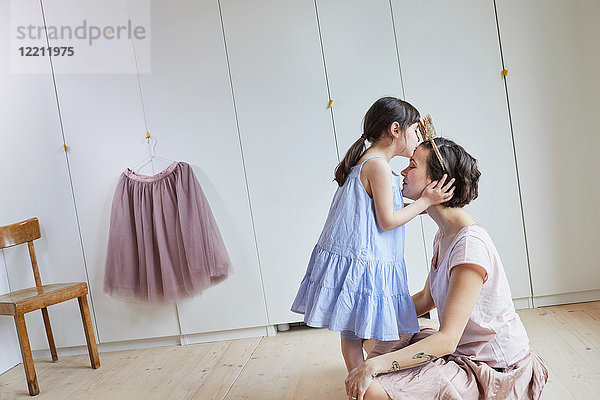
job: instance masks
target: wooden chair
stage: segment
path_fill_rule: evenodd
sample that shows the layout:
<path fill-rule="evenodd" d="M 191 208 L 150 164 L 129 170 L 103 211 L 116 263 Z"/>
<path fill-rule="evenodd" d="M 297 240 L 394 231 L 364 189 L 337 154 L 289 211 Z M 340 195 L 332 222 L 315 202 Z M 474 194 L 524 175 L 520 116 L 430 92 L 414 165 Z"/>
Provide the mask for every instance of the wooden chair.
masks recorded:
<path fill-rule="evenodd" d="M 38 219 L 33 218 L 0 228 L 0 249 L 27 243 L 34 275 L 36 287 L 29 288 L 8 293 L 0 296 L 0 315 L 10 315 L 14 317 L 30 396 L 39 394 L 39 390 L 24 314 L 41 309 L 53 362 L 58 360 L 56 349 L 50 323 L 47 307 L 58 303 L 77 298 L 82 319 L 92 368 L 98 368 L 100 363 L 91 320 L 87 300 L 88 288 L 86 282 L 74 283 L 62 283 L 42 285 L 38 268 L 33 241 L 41 237 Z"/>

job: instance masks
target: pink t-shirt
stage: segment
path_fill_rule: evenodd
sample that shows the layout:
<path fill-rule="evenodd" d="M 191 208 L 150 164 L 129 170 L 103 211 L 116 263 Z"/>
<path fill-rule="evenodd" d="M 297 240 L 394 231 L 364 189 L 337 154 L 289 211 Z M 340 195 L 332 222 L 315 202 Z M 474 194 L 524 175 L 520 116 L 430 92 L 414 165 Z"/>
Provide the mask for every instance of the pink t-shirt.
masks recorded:
<path fill-rule="evenodd" d="M 496 247 L 485 229 L 478 225 L 472 225 L 463 228 L 456 236 L 434 270 L 435 255 L 430 272 L 430 290 L 441 320 L 444 313 L 444 306 L 448 291 L 451 269 L 458 265 L 467 263 L 481 266 L 487 273 L 487 278 L 484 283 L 475 307 L 467 323 L 454 355 L 467 357 L 474 360 L 482 361 L 495 368 L 505 368 L 518 362 L 529 353 L 529 342 L 526 331 L 513 305 L 510 288 Z M 439 230 L 434 240 L 434 254 L 436 254 L 440 236 Z"/>

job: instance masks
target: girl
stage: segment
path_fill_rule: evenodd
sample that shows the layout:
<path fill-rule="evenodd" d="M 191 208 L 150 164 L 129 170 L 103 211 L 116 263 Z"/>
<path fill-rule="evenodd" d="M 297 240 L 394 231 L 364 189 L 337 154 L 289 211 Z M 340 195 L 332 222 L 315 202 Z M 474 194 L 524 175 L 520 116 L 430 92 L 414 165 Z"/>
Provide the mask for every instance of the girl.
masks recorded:
<path fill-rule="evenodd" d="M 414 333 L 419 331 L 415 307 L 408 291 L 404 258 L 404 224 L 431 206 L 447 201 L 453 196 L 452 181 L 444 186 L 445 176 L 427 186 L 420 197 L 413 203 L 404 207 L 399 176 L 392 172 L 389 162 L 395 156 L 411 157 L 419 141 L 417 131 L 419 112 L 409 103 L 393 97 L 385 97 L 376 101 L 365 114 L 363 125 L 363 135 L 349 149 L 335 171 L 335 179 L 339 186 L 334 196 L 324 228 L 312 253 L 307 270 L 291 309 L 294 312 L 302 314 L 307 325 L 314 327 L 326 327 L 334 331 L 341 331 L 341 350 L 349 372 L 364 361 L 361 339 L 373 338 L 384 341 L 397 340 L 399 333 Z M 367 139 L 372 144 L 365 152 L 365 143 Z"/>

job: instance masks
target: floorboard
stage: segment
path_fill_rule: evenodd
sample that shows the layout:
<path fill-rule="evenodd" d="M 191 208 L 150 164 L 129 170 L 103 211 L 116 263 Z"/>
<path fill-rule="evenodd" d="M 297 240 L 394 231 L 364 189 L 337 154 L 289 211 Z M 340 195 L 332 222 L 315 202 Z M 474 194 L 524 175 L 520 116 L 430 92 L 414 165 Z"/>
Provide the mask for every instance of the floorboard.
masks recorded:
<path fill-rule="evenodd" d="M 340 351 L 339 334 L 328 330 L 300 327 L 268 337 L 105 353 L 101 354 L 101 367 L 96 370 L 90 369 L 88 355 L 61 358 L 57 364 L 42 359 L 35 362 L 40 391 L 36 399 L 106 399 L 151 400 L 155 399 L 220 400 L 250 399 L 255 400 L 317 400 L 346 399 L 343 382 L 347 375 Z M 517 311 L 528 331 L 532 349 L 545 360 L 550 376 L 542 400 L 575 400 L 600 399 L 600 323 L 600 302 L 592 302 Z M 29 399 L 22 365 L 18 365 L 0 376 L 0 400 Z M 436 327 L 435 321 L 421 320 L 427 325 Z"/>

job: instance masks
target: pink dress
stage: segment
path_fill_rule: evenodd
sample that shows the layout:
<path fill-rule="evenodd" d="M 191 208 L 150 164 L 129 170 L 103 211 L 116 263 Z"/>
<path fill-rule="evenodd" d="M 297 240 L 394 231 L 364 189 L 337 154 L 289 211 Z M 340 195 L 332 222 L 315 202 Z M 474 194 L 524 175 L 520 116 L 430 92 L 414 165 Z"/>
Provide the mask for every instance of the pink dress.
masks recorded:
<path fill-rule="evenodd" d="M 440 317 L 444 316 L 444 309 L 452 268 L 464 263 L 475 264 L 485 269 L 487 275 L 474 310 L 467 323 L 464 332 L 454 353 L 421 367 L 382 375 L 377 378 L 392 399 L 434 398 L 451 400 L 466 399 L 538 399 L 547 380 L 548 373 L 541 359 L 530 351 L 528 338 L 524 327 L 513 307 L 510 290 L 499 255 L 492 240 L 484 228 L 478 225 L 472 225 L 464 228 L 458 233 L 438 264 L 434 258 L 430 272 L 430 291 Z M 435 333 L 432 329 L 423 329 L 421 333 L 404 337 L 404 341 L 380 342 L 368 356 L 372 357 L 397 350 Z M 434 241 L 434 254 L 438 254 L 439 232 Z"/>
<path fill-rule="evenodd" d="M 139 175 L 128 169 L 121 175 L 113 198 L 105 278 L 105 291 L 113 296 L 152 302 L 171 302 L 200 293 L 206 288 L 222 280 L 233 272 L 230 259 L 209 205 L 189 164 L 182 162 L 174 162 L 165 170 L 154 176 Z"/>

